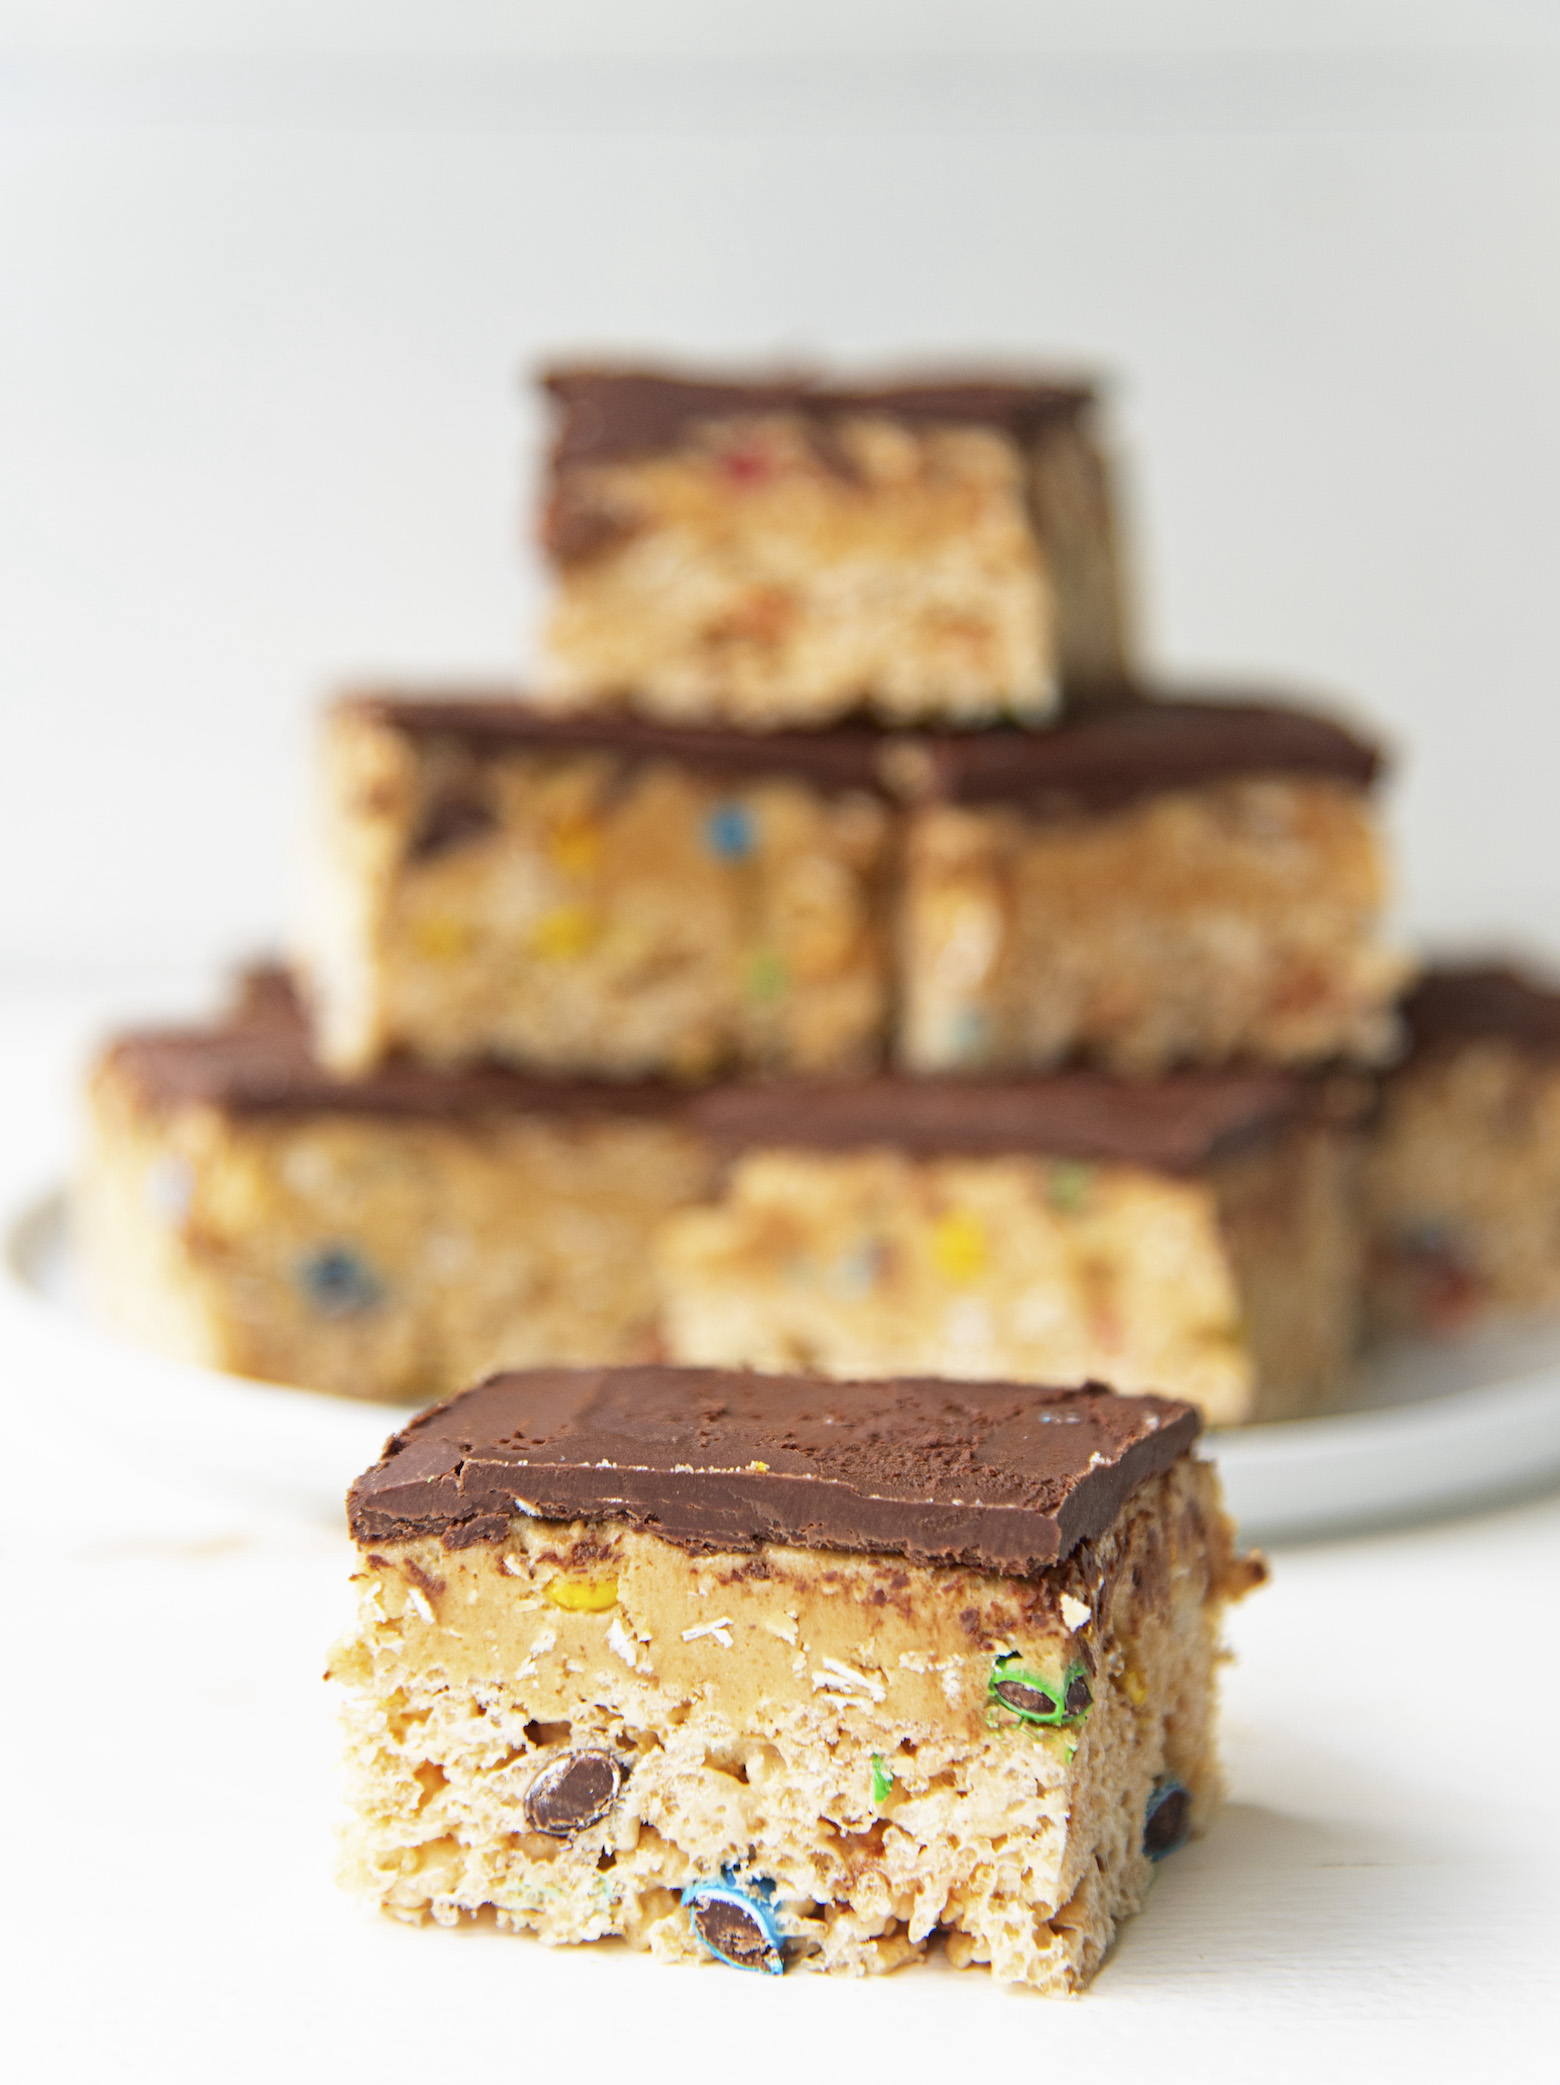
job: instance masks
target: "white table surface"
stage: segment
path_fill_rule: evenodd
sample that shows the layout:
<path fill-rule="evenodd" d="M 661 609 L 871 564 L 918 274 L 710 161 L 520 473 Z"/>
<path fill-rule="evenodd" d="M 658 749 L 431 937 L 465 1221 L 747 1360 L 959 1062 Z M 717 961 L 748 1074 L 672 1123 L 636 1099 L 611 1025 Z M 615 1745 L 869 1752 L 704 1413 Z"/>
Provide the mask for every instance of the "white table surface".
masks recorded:
<path fill-rule="evenodd" d="M 1560 1494 L 1420 1528 L 1279 1551 L 1272 1586 L 1235 1613 L 1224 1725 L 1232 1801 L 1211 1838 L 1171 1859 L 1089 1996 L 1061 2006 L 995 1990 L 977 1973 L 913 1972 L 867 1984 L 664 1969 L 614 1948 L 554 1952 L 492 1932 L 411 1930 L 362 1912 L 331 1885 L 335 1731 L 320 1668 L 347 1608 L 345 1535 L 187 1484 L 91 1439 L 39 1361 L 34 1324 L 12 1306 L 0 1311 L 0 1393 L 6 1447 L 0 1563 L 8 1628 L 4 1706 L 0 2060 L 15 2079 L 294 2081 L 477 2075 L 504 2079 L 1014 2077 L 1076 2081 L 1138 2065 L 1155 2081 L 1560 2077 Z M 8 1206 L 62 1169 L 73 1065 L 101 1002 L 62 994 L 0 1003 L 0 1182 Z"/>

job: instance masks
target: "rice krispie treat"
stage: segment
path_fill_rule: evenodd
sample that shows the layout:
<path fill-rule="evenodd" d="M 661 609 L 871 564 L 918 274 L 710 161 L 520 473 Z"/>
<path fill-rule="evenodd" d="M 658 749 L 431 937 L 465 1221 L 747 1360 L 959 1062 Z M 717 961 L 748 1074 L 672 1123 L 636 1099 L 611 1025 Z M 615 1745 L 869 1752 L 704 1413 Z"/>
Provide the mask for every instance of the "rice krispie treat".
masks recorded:
<path fill-rule="evenodd" d="M 675 1361 L 856 1376 L 913 1373 L 1051 1381 L 1102 1377 L 1125 1391 L 1159 1388 L 1193 1401 L 1215 1425 L 1290 1416 L 1324 1408 L 1353 1360 L 1360 1330 L 1361 1242 L 1355 1199 L 1362 1091 L 1356 1082 L 1311 1083 L 1281 1074 L 1182 1074 L 1140 1083 L 1081 1073 L 1019 1082 L 882 1080 L 851 1086 L 711 1091 L 700 1103 L 698 1122 L 733 1154 L 716 1191 L 700 1204 L 657 1227 L 664 1352 Z"/>
<path fill-rule="evenodd" d="M 178 1357 L 251 1376 L 344 1394 L 419 1401 L 445 1394 L 495 1367 L 539 1360 L 639 1360 L 659 1352 L 653 1242 L 659 1221 L 710 1189 L 715 1171 L 709 1149 L 682 1119 L 678 1095 L 650 1086 L 541 1082 L 494 1070 L 448 1075 L 400 1064 L 353 1083 L 333 1078 L 311 1059 L 301 1012 L 284 977 L 265 974 L 229 1020 L 210 1028 L 132 1034 L 106 1049 L 91 1078 L 89 1140 L 73 1213 L 93 1304 L 124 1331 Z"/>
<path fill-rule="evenodd" d="M 891 978 L 884 885 L 890 821 L 871 735 L 757 737 L 728 731 L 672 731 L 633 720 L 555 720 L 515 700 L 459 703 L 364 698 L 339 704 L 328 719 L 324 772 L 325 822 L 306 951 L 322 1057 L 342 1072 L 361 1072 L 399 1048 L 444 1066 L 486 1058 L 551 1071 L 622 1077 L 664 1072 L 687 1078 L 736 1067 L 794 1074 L 871 1069 L 886 1043 Z"/>
<path fill-rule="evenodd" d="M 351 1074 L 402 1051 L 442 1066 L 492 1059 L 556 1073 L 703 1077 L 725 1070 L 820 1076 L 872 1068 L 889 1049 L 913 1072 L 1039 1069 L 1079 1057 L 1139 1075 L 1186 1061 L 1372 1059 L 1391 1041 L 1404 963 L 1377 938 L 1385 880 L 1369 795 L 1376 753 L 1329 722 L 1290 708 L 1125 700 L 1049 731 L 895 732 L 865 727 L 768 734 L 659 726 L 632 718 L 548 718 L 527 702 L 379 697 L 338 704 L 326 736 L 326 820 L 306 958 L 322 1057 Z"/>
<path fill-rule="evenodd" d="M 1404 1002 L 1410 1050 L 1384 1082 L 1379 1116 L 1369 1142 L 1365 1176 L 1370 1239 L 1369 1292 L 1373 1318 L 1386 1327 L 1450 1333 L 1488 1313 L 1548 1308 L 1560 1300 L 1560 991 L 1503 965 L 1433 969 Z"/>
<path fill-rule="evenodd" d="M 988 733 L 943 743 L 926 763 L 924 804 L 910 819 L 897 912 L 900 994 L 898 1059 L 916 1072 L 1044 1067 L 1079 1056 L 1136 1076 L 1184 1063 L 1246 1059 L 1285 1064 L 1379 1059 L 1395 1040 L 1393 1002 L 1409 967 L 1379 939 L 1387 876 L 1369 793 L 1380 763 L 1374 750 L 1324 718 L 1272 705 L 1170 701 L 1122 704 L 1050 733 Z"/>
<path fill-rule="evenodd" d="M 1351 1131 L 1330 1089 L 1282 1075 L 1204 1074 L 1130 1084 L 1088 1074 L 1012 1082 L 881 1080 L 723 1085 L 691 1092 L 654 1084 L 544 1081 L 493 1068 L 446 1074 L 399 1062 L 358 1081 L 337 1080 L 310 1058 L 302 1016 L 282 977 L 270 976 L 224 1025 L 125 1037 L 106 1051 L 91 1081 L 91 1138 L 76 1208 L 87 1279 L 102 1313 L 140 1339 L 218 1368 L 352 1394 L 410 1398 L 446 1394 L 488 1368 L 547 1360 L 614 1362 L 660 1357 L 814 1366 L 836 1373 L 936 1367 L 948 1374 L 1103 1372 L 1191 1397 L 1219 1421 L 1303 1407 L 1325 1397 L 1352 1349 L 1357 1289 Z"/>
<path fill-rule="evenodd" d="M 1100 1373 L 1189 1397 L 1220 1423 L 1323 1403 L 1352 1355 L 1359 1298 L 1352 1089 L 1275 1074 L 1188 1074 L 1148 1083 L 1077 1074 L 1035 1080 L 734 1083 L 690 1092 L 653 1084 L 544 1081 L 490 1068 L 446 1074 L 399 1062 L 358 1081 L 339 1081 L 310 1058 L 301 1013 L 283 977 L 269 975 L 225 1024 L 127 1036 L 106 1050 L 91 1080 L 91 1136 L 76 1208 L 85 1271 L 100 1310 L 135 1337 L 209 1366 L 341 1392 L 405 1398 L 446 1394 L 486 1368 L 555 1359 L 613 1363 L 660 1356 L 850 1372 L 931 1369 L 954 1375 Z"/>
<path fill-rule="evenodd" d="M 546 635 L 545 697 L 560 706 L 627 705 L 667 721 L 725 721 L 750 729 L 826 724 L 862 709 L 894 722 L 1049 717 L 1064 687 L 1079 695 L 1127 677 L 1121 582 L 1108 469 L 1094 433 L 1088 386 L 972 379 L 850 390 L 813 381 L 699 382 L 643 371 L 565 368 L 544 378 L 558 415 L 543 540 L 558 584 Z"/>
<path fill-rule="evenodd" d="M 1234 1554 L 1212 1467 L 1192 1458 L 1196 1414 L 1168 1400 L 1011 1384 L 843 1383 L 658 1368 L 503 1375 L 416 1420 L 352 1489 L 348 1511 L 358 1551 L 359 1624 L 331 1661 L 346 1694 L 351 1806 L 345 1880 L 398 1917 L 452 1924 L 481 1912 L 557 1945 L 617 1936 L 670 1962 L 712 1962 L 759 1974 L 890 1971 L 940 1945 L 950 1961 L 1053 1995 L 1078 1990 L 1143 1897 L 1155 1861 L 1210 1822 L 1221 1793 L 1212 1718 L 1221 1608 L 1262 1578 L 1261 1561 Z"/>

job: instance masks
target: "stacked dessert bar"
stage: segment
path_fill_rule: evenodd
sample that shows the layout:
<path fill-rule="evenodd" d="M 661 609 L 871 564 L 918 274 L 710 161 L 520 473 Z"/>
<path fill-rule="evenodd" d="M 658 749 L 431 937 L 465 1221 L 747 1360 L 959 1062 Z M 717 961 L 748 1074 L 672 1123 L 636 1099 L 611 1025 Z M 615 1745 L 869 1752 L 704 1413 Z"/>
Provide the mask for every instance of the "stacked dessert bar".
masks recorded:
<path fill-rule="evenodd" d="M 1408 1047 L 1385 1081 L 1365 1179 L 1369 1237 L 1369 1298 L 1371 1319 L 1388 1331 L 1456 1332 L 1483 1315 L 1552 1309 L 1560 1300 L 1560 993 L 1504 964 L 1431 969 L 1404 1002 Z"/>
<path fill-rule="evenodd" d="M 1328 718 L 1270 701 L 1152 697 L 1135 678 L 1109 467 L 1090 390 L 1056 381 L 967 381 L 846 389 L 819 382 L 723 383 L 580 368 L 547 379 L 557 421 L 543 531 L 554 579 L 546 668 L 535 694 L 365 690 L 335 704 L 323 735 L 325 825 L 300 990 L 271 978 L 214 1029 L 124 1038 L 100 1063 L 83 1227 L 99 1290 L 115 1314 L 195 1359 L 344 1392 L 424 1398 L 506 1365 L 647 1362 L 1075 1382 L 1184 1395 L 1218 1423 L 1317 1409 L 1350 1363 L 1362 1317 L 1363 1236 L 1356 1189 L 1366 1068 L 1392 1052 L 1404 965 L 1380 940 L 1385 874 L 1373 808 L 1377 751 Z"/>
<path fill-rule="evenodd" d="M 423 1397 L 504 1364 L 652 1358 L 862 1372 L 1174 1383 L 1220 1423 L 1314 1405 L 1347 1362 L 1357 1315 L 1358 1250 L 1351 1191 L 1358 1093 L 1281 1071 L 1185 1071 L 1137 1083 L 1088 1072 L 1022 1079 L 732 1080 L 704 1087 L 545 1078 L 490 1064 L 445 1072 L 399 1059 L 351 1080 L 321 1069 L 287 979 L 258 976 L 221 1027 L 130 1036 L 108 1050 L 93 1079 L 96 1141 L 79 1213 L 102 1296 L 120 1323 L 188 1358 L 255 1376 L 368 1396 Z"/>
<path fill-rule="evenodd" d="M 1107 689 L 1125 679 L 1128 657 L 1114 505 L 1089 386 L 1053 381 L 964 381 L 850 389 L 816 382 L 696 382 L 647 372 L 574 368 L 544 380 L 559 412 L 543 538 L 559 580 L 548 633 L 548 697 L 558 708 L 594 710 L 604 699 L 669 722 L 723 721 L 749 729 L 831 725 L 863 709 L 894 724 L 1054 718 L 1065 690 Z"/>
<path fill-rule="evenodd" d="M 1197 1414 L 1173 1400 L 1012 1383 L 830 1382 L 661 1367 L 503 1374 L 418 1418 L 350 1491 L 359 1621 L 331 1662 L 348 1702 L 348 1881 L 397 1917 L 453 1924 L 479 1912 L 558 1945 L 615 1936 L 670 1961 L 710 1958 L 770 1976 L 796 1963 L 848 1975 L 892 1970 L 939 1944 L 954 1967 L 988 1964 L 995 1979 L 1061 1995 L 1085 1981 L 1144 1892 L 1153 1864 L 1210 1820 L 1221 1793 L 1212 1719 L 1223 1607 L 1262 1579 L 1261 1560 L 1234 1553 L 1211 1465 L 1193 1456 Z"/>

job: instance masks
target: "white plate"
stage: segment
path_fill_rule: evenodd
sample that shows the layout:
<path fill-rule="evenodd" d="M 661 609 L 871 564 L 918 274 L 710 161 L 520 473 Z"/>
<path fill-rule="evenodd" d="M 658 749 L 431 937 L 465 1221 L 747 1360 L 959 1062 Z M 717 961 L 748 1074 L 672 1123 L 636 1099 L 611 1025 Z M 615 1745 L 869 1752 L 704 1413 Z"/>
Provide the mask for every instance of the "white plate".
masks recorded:
<path fill-rule="evenodd" d="M 1219 1431 L 1210 1437 L 1232 1509 L 1247 1537 L 1261 1541 L 1356 1527 L 1487 1499 L 1560 1475 L 1560 1318 L 1502 1327 L 1448 1343 L 1399 1345 L 1357 1373 L 1344 1410 L 1330 1417 Z M 55 1389 L 131 1450 L 277 1504 L 340 1524 L 344 1491 L 410 1409 L 261 1383 L 153 1356 L 95 1328 L 82 1306 L 71 1257 L 62 1193 L 35 1196 L 4 1231 L 4 1307 L 28 1333 L 29 1358 Z"/>
<path fill-rule="evenodd" d="M 378 1458 L 386 1438 L 415 1408 L 347 1398 L 243 1378 L 150 1353 L 95 1325 L 85 1307 L 71 1252 L 62 1191 L 31 1198 L 3 1229 L 3 1304 L 13 1334 L 21 1337 L 33 1376 L 132 1456 L 244 1495 L 258 1505 L 303 1513 L 341 1526 L 346 1489 L 354 1477 Z"/>

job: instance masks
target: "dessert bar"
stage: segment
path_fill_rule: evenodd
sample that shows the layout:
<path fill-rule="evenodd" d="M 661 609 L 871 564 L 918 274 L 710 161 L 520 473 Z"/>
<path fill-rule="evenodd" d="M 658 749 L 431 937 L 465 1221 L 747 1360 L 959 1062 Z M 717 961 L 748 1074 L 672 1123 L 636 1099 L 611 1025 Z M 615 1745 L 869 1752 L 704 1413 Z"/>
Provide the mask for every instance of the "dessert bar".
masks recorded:
<path fill-rule="evenodd" d="M 675 1361 L 856 1376 L 913 1373 L 1051 1381 L 1101 1376 L 1123 1390 L 1164 1389 L 1194 1402 L 1215 1425 L 1323 1409 L 1352 1361 L 1359 1335 L 1360 1236 L 1355 1199 L 1362 1090 L 1357 1081 L 1316 1082 L 1250 1071 L 1127 1082 L 1087 1073 L 1008 1081 L 882 1079 L 788 1094 L 773 1088 L 719 1088 L 701 1097 L 694 1115 L 727 1160 L 705 1200 L 657 1227 L 663 1350 Z"/>
<path fill-rule="evenodd" d="M 1366 1165 L 1371 1315 L 1384 1327 L 1453 1332 L 1488 1312 L 1534 1310 L 1560 1301 L 1560 992 L 1507 966 L 1489 965 L 1432 970 L 1404 1002 L 1409 1052 L 1386 1079 Z"/>
<path fill-rule="evenodd" d="M 442 702 L 364 697 L 337 704 L 326 725 L 323 834 L 307 952 L 321 1054 L 337 1069 L 357 1073 L 399 1048 L 441 1065 L 488 1057 L 543 1069 L 621 1077 L 660 1072 L 692 1078 L 735 1066 L 789 1074 L 871 1068 L 887 1033 L 890 981 L 885 893 L 890 815 L 878 774 L 881 746 L 873 734 L 782 734 L 768 739 L 729 731 L 675 731 L 633 720 L 555 719 L 517 700 Z"/>
<path fill-rule="evenodd" d="M 260 975 L 230 1019 L 210 1028 L 133 1034 L 108 1047 L 90 1078 L 90 1142 L 73 1212 L 94 1307 L 122 1329 L 173 1355 L 237 1373 L 349 1395 L 420 1401 L 449 1391 L 506 1361 L 644 1359 L 657 1353 L 657 1296 L 650 1249 L 658 1222 L 711 1185 L 710 1158 L 664 1090 L 529 1081 L 501 1070 L 449 1076 L 401 1065 L 351 1083 L 332 1078 L 311 1059 L 301 1012 L 284 976 Z"/>
<path fill-rule="evenodd" d="M 1213 1725 L 1221 1608 L 1262 1578 L 1260 1560 L 1234 1554 L 1212 1467 L 1191 1456 L 1197 1416 L 1175 1401 L 1011 1384 L 869 1383 L 644 1368 L 503 1374 L 413 1422 L 350 1492 L 360 1620 L 331 1662 L 347 1698 L 351 1803 L 345 1880 L 398 1917 L 451 1924 L 480 1913 L 556 1944 L 618 1936 L 668 1962 L 709 1962 L 769 1976 L 800 1967 L 846 1974 L 891 1970 L 940 1946 L 951 1963 L 1055 1995 L 1078 1990 L 1142 1898 L 1155 1861 L 1210 1821 L 1221 1792 Z"/>
<path fill-rule="evenodd" d="M 900 991 L 897 1057 L 918 1072 L 1050 1066 L 1079 1056 L 1137 1076 L 1178 1063 L 1372 1061 L 1389 1052 L 1396 1032 L 1392 1003 L 1409 966 L 1380 939 L 1387 876 L 1370 793 L 1381 763 L 1375 749 L 1322 716 L 1266 702 L 1125 702 L 1051 733 L 997 731 L 943 741 L 936 750 L 935 783 L 909 821 L 896 913 Z"/>
<path fill-rule="evenodd" d="M 93 1077 L 93 1138 L 78 1208 L 88 1278 L 107 1316 L 171 1352 L 260 1377 L 388 1398 L 442 1395 L 490 1367 L 548 1360 L 684 1359 L 818 1368 L 836 1374 L 909 1370 L 1051 1379 L 1093 1372 L 1190 1397 L 1222 1423 L 1324 1402 L 1354 1348 L 1359 1269 L 1353 1203 L 1355 1087 L 1273 1073 L 1192 1073 L 1141 1083 L 1084 1073 L 1004 1082 L 902 1079 L 736 1083 L 695 1091 L 654 1084 L 546 1081 L 491 1067 L 447 1074 L 399 1061 L 352 1082 L 320 1070 L 285 979 L 267 977 L 225 1025 L 121 1038 Z"/>
<path fill-rule="evenodd" d="M 1128 673 L 1119 560 L 1107 465 L 1094 433 L 1092 389 L 1071 382 L 968 379 L 849 390 L 817 381 L 709 382 L 644 371 L 563 368 L 544 379 L 558 418 L 542 541 L 556 577 L 543 694 L 559 706 L 625 705 L 668 721 L 725 721 L 749 729 L 826 724 L 861 710 L 895 722 L 1046 718 L 1065 687 L 1077 698 Z"/>
<path fill-rule="evenodd" d="M 907 732 L 859 726 L 768 734 L 661 726 L 630 718 L 550 718 L 525 701 L 361 697 L 337 705 L 328 728 L 326 822 L 306 953 L 320 1051 L 336 1070 L 358 1073 L 399 1050 L 444 1066 L 490 1058 L 557 1073 L 707 1077 L 723 1071 L 824 1075 L 869 1069 L 889 1054 L 912 1072 L 1000 1072 L 1088 1060 L 1138 1075 L 1180 1063 L 1373 1059 L 1390 1046 L 1405 965 L 1379 938 L 1385 880 L 1370 794 L 1376 751 L 1323 717 L 1275 705 L 1123 699 L 1049 731 Z"/>

